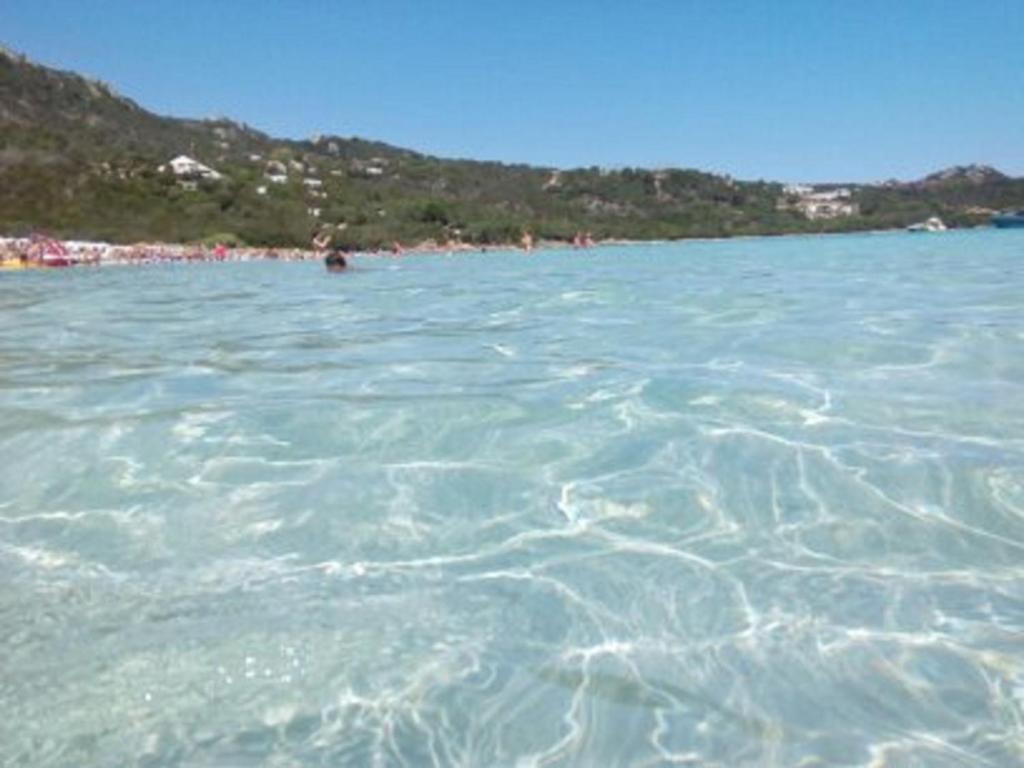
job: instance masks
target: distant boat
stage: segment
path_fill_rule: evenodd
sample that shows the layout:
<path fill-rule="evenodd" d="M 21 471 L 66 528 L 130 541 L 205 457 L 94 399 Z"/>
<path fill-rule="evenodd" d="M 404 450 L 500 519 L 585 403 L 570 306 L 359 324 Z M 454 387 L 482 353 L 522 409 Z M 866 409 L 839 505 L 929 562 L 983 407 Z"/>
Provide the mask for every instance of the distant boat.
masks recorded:
<path fill-rule="evenodd" d="M 907 231 L 912 232 L 935 232 L 946 231 L 947 227 L 939 217 L 931 217 L 925 221 L 907 226 Z"/>
<path fill-rule="evenodd" d="M 1024 227 L 1024 209 L 1006 212 L 994 215 L 992 218 L 992 224 L 998 228 L 1005 228 Z"/>

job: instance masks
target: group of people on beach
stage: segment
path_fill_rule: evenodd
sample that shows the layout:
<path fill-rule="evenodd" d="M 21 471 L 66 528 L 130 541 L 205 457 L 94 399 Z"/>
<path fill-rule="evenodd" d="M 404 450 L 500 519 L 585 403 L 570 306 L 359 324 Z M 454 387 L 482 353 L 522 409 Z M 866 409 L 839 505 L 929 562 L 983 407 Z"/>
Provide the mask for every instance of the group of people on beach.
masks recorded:
<path fill-rule="evenodd" d="M 28 268 L 32 266 L 69 266 L 73 263 L 96 263 L 100 255 L 93 249 L 87 249 L 77 254 L 77 258 L 73 261 L 68 249 L 62 242 L 43 236 L 36 235 L 29 238 L 0 240 L 0 268 Z"/>
<path fill-rule="evenodd" d="M 155 264 L 159 263 L 230 262 L 265 260 L 292 261 L 321 260 L 329 272 L 342 272 L 352 265 L 351 254 L 335 243 L 335 234 L 332 228 L 324 227 L 314 232 L 309 248 L 262 248 L 236 247 L 221 243 L 198 245 L 140 243 L 129 245 L 119 245 L 101 242 L 65 241 L 39 234 L 20 238 L 0 238 L 0 269 L 26 269 L 48 267 Z M 435 243 L 431 241 L 410 249 L 395 241 L 391 247 L 376 251 L 377 255 L 397 257 L 409 252 L 451 254 L 458 252 L 486 252 L 489 247 L 458 242 Z M 595 244 L 589 232 L 577 232 L 571 244 L 576 248 L 589 248 Z M 534 251 L 535 241 L 532 232 L 524 231 L 518 244 L 524 253 Z"/>
<path fill-rule="evenodd" d="M 264 260 L 298 261 L 314 259 L 317 255 L 309 250 L 297 249 L 231 247 L 219 242 L 213 246 L 139 243 L 130 245 L 120 245 L 98 242 L 63 241 L 40 235 L 23 238 L 0 238 L 0 269 L 24 269 L 53 267 L 150 264 L 157 263 L 245 261 Z"/>

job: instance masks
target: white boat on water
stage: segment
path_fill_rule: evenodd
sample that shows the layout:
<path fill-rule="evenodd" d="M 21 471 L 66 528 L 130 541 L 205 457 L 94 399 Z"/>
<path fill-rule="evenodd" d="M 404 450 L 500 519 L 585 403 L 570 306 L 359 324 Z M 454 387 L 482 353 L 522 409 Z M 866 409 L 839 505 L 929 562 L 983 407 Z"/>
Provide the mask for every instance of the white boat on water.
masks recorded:
<path fill-rule="evenodd" d="M 907 232 L 937 232 L 946 231 L 948 228 L 939 217 L 934 216 L 927 219 L 926 221 L 913 224 L 907 227 Z"/>

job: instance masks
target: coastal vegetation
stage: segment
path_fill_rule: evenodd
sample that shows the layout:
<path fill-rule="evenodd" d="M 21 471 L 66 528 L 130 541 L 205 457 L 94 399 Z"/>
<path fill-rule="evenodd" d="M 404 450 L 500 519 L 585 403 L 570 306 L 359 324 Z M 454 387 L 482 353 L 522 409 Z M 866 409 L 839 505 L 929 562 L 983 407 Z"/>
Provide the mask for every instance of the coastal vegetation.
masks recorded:
<path fill-rule="evenodd" d="M 434 157 L 364 139 L 321 136 L 302 141 L 275 138 L 229 119 L 191 120 L 156 116 L 99 82 L 35 64 L 9 52 L 0 52 L 0 233 L 19 235 L 41 230 L 58 237 L 125 241 L 199 242 L 217 240 L 260 246 L 306 245 L 314 228 L 330 226 L 338 244 L 352 248 L 374 248 L 432 240 L 492 245 L 518 242 L 525 230 L 541 239 L 570 241 L 576 232 L 587 231 L 596 239 L 660 239 L 860 230 L 899 227 L 936 215 L 955 227 L 986 222 L 992 210 L 1024 206 L 1024 179 L 1009 178 L 992 169 L 975 167 L 952 170 L 917 182 L 846 186 L 855 214 L 815 219 L 787 203 L 783 184 L 764 181 L 739 181 L 720 175 L 684 169 L 584 168 L 566 170 Z M 184 155 L 216 170 L 217 177 L 183 176 L 167 170 L 169 160 Z"/>

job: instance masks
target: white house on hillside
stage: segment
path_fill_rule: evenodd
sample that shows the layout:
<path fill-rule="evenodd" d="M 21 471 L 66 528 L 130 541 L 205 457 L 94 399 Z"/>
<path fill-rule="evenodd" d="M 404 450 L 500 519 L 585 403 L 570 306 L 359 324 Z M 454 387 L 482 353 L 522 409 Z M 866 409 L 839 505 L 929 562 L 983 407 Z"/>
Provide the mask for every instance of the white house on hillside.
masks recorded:
<path fill-rule="evenodd" d="M 160 166 L 159 170 L 162 172 L 168 169 L 178 177 L 188 179 L 198 179 L 217 180 L 222 178 L 222 174 L 211 168 L 185 155 L 181 155 L 169 161 L 166 165 Z"/>
<path fill-rule="evenodd" d="M 777 208 L 784 210 L 797 210 L 811 220 L 837 218 L 858 215 L 859 207 L 852 199 L 852 191 L 847 188 L 839 188 L 817 191 L 810 185 L 790 184 L 783 187 L 784 198 L 777 201 Z"/>

